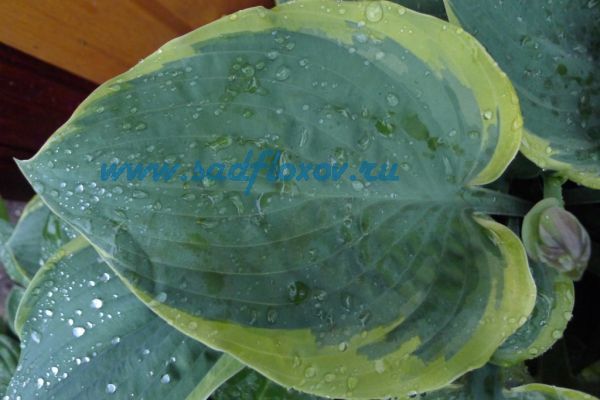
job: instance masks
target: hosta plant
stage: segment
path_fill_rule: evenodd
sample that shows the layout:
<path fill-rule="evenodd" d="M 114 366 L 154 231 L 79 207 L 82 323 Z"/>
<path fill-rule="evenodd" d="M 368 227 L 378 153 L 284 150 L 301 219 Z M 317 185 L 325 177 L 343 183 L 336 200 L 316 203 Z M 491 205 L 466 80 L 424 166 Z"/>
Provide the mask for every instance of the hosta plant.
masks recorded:
<path fill-rule="evenodd" d="M 22 345 L 19 365 L 6 391 L 7 398 L 237 399 L 402 398 L 426 394 L 434 398 L 592 398 L 583 392 L 533 384 L 509 388 L 503 378 L 511 368 L 544 353 L 562 336 L 574 308 L 573 277 L 580 278 L 591 255 L 584 250 L 577 254 L 577 276 L 548 262 L 570 255 L 527 253 L 520 239 L 522 218 L 544 194 L 520 190 L 521 168 L 512 161 L 532 136 L 523 136 L 522 92 L 481 43 L 459 26 L 391 2 L 298 0 L 274 7 L 243 10 L 172 41 L 127 72 L 101 85 L 31 159 L 18 164 L 37 193 L 0 252 L 12 278 L 23 287 L 12 323 Z M 595 188 L 593 168 L 580 175 L 563 168 L 560 163 L 561 180 L 529 164 L 530 181 L 546 183 L 548 198 L 561 193 L 567 177 Z M 573 214 L 573 224 L 555 223 L 553 238 L 571 243 L 585 237 L 590 241 L 566 248 L 592 246 L 587 233 L 575 237 L 564 225 L 585 229 Z M 175 172 L 167 178 L 149 172 L 152 164 Z M 241 177 L 226 167 L 254 168 L 254 175 Z M 366 173 L 365 159 L 380 164 L 374 175 Z M 447 8 L 453 18 L 463 12 L 453 1 Z M 298 166 L 305 174 L 290 177 L 291 166 Z M 540 218 L 526 218 L 525 231 Z M 211 168 L 199 170 L 199 161 Z"/>

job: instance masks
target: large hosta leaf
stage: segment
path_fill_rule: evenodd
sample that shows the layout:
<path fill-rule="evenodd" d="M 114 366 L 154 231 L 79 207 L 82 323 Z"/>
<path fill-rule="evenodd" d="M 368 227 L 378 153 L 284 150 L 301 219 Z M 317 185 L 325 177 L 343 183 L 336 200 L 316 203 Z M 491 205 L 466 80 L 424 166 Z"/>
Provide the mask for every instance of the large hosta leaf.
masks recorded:
<path fill-rule="evenodd" d="M 559 170 L 572 180 L 594 188 L 600 189 L 600 80 L 597 70 L 600 29 L 600 6 L 597 1 L 556 0 L 534 4 L 526 0 L 505 1 L 499 0 L 445 0 L 450 20 L 475 35 L 486 47 L 515 84 L 521 102 L 526 130 L 521 151 L 529 158 L 541 167 Z"/>
<path fill-rule="evenodd" d="M 76 236 L 75 231 L 62 221 L 48 209 L 40 197 L 35 196 L 26 206 L 9 240 L 6 245 L 12 255 L 17 267 L 29 281 L 45 262 L 57 249 L 71 240 Z"/>
<path fill-rule="evenodd" d="M 496 352 L 492 360 L 499 365 L 512 365 L 525 360 L 535 358 L 550 348 L 557 340 L 561 339 L 571 317 L 574 305 L 574 289 L 572 279 L 538 262 L 529 260 L 532 272 L 537 288 L 537 298 L 535 308 L 525 324 L 518 329 Z"/>
<path fill-rule="evenodd" d="M 214 348 L 224 350 L 280 384 L 315 394 L 334 397 L 375 398 L 437 389 L 469 370 L 482 365 L 532 310 L 536 293 L 521 243 L 511 231 L 476 212 L 508 214 L 520 212 L 508 197 L 476 187 L 498 177 L 518 150 L 521 136 L 518 102 L 510 83 L 475 39 L 437 19 L 385 2 L 342 2 L 306 0 L 267 10 L 258 7 L 230 16 L 169 43 L 132 70 L 106 83 L 93 93 L 33 159 L 20 165 L 50 208 L 84 234 L 137 295 L 170 324 Z M 171 181 L 100 181 L 100 165 L 113 161 L 148 162 L 182 162 L 187 173 L 196 158 L 205 164 L 242 162 L 249 149 L 256 154 L 264 149 L 281 150 L 286 161 L 312 163 L 348 162 L 355 172 L 362 160 L 399 164 L 399 181 L 373 183 L 346 175 L 337 182 L 305 181 L 271 183 L 262 170 L 249 195 L 244 195 L 245 182 L 225 181 L 182 182 L 182 175 Z"/>
<path fill-rule="evenodd" d="M 28 288 L 18 313 L 16 325 L 21 334 L 23 347 L 18 369 L 7 392 L 8 399 L 103 399 L 112 398 L 127 399 L 186 399 L 220 358 L 220 354 L 183 335 L 156 316 L 126 288 L 85 240 L 78 238 L 61 248 L 37 274 Z"/>

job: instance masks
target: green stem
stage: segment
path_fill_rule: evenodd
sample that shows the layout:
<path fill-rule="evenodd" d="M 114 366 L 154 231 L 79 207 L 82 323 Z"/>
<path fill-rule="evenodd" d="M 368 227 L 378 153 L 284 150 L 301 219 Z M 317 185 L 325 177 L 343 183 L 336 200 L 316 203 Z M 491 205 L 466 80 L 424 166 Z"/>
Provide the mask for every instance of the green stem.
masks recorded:
<path fill-rule="evenodd" d="M 546 174 L 543 176 L 544 198 L 554 198 L 560 201 L 560 202 L 564 207 L 564 201 L 562 191 L 562 185 L 565 183 L 566 179 L 556 174 Z"/>

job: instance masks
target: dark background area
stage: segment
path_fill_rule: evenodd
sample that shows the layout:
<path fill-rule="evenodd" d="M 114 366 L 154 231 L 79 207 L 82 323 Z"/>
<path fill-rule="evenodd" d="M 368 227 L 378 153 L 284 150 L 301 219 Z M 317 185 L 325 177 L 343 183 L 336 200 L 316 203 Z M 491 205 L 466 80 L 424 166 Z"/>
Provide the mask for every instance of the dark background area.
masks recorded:
<path fill-rule="evenodd" d="M 25 201 L 33 195 L 33 191 L 18 169 L 13 159 L 28 159 L 42 146 L 49 136 L 67 120 L 80 102 L 84 99 L 98 86 L 94 83 L 46 63 L 4 44 L 0 44 L 0 196 L 6 199 Z"/>

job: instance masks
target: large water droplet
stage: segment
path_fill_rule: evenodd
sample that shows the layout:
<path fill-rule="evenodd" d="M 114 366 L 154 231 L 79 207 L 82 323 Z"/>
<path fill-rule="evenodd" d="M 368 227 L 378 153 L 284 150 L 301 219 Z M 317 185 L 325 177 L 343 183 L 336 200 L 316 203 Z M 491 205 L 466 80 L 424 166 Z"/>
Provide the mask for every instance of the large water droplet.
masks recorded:
<path fill-rule="evenodd" d="M 96 298 L 92 300 L 90 304 L 90 307 L 94 309 L 100 309 L 103 305 L 103 301 L 100 299 Z"/>
<path fill-rule="evenodd" d="M 358 379 L 355 377 L 349 377 L 347 380 L 347 385 L 348 389 L 352 390 L 356 388 L 358 384 Z"/>
<path fill-rule="evenodd" d="M 376 22 L 380 21 L 383 17 L 383 10 L 379 1 L 373 1 L 367 6 L 365 11 L 365 15 L 368 21 L 372 22 Z"/>
<path fill-rule="evenodd" d="M 284 66 L 283 66 L 277 71 L 275 76 L 277 80 L 282 81 L 286 80 L 290 77 L 291 73 L 291 70 L 288 68 Z"/>
<path fill-rule="evenodd" d="M 72 329 L 72 333 L 74 337 L 78 338 L 84 335 L 86 331 L 85 328 L 81 327 L 75 327 Z"/>
<path fill-rule="evenodd" d="M 310 366 L 305 369 L 305 373 L 304 374 L 306 378 L 311 378 L 315 376 L 316 374 L 316 368 L 311 366 Z"/>
<path fill-rule="evenodd" d="M 40 333 L 36 331 L 32 331 L 30 335 L 32 341 L 35 343 L 39 344 L 41 340 L 41 335 Z"/>

